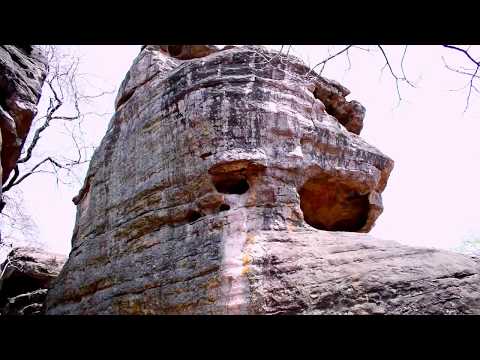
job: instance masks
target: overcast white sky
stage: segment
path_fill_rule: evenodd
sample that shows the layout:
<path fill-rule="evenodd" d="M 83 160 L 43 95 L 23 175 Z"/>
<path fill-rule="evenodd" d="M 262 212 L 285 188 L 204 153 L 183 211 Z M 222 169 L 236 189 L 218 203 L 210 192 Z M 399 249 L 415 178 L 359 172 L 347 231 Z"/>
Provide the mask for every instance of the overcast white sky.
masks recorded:
<path fill-rule="evenodd" d="M 323 75 L 338 81 L 352 91 L 348 98 L 360 101 L 367 109 L 362 137 L 395 160 L 395 166 L 383 196 L 385 210 L 370 233 L 380 238 L 394 240 L 410 245 L 453 249 L 469 234 L 480 234 L 480 213 L 477 209 L 480 199 L 480 147 L 477 140 L 480 129 L 480 97 L 472 95 L 470 110 L 464 114 L 466 90 L 448 91 L 464 87 L 469 79 L 446 69 L 441 59 L 443 55 L 451 64 L 466 65 L 461 55 L 438 46 L 413 46 L 408 49 L 404 65 L 407 76 L 419 84 L 415 89 L 402 85 L 400 90 L 404 100 L 399 104 L 394 81 L 386 68 L 380 79 L 380 71 L 384 63 L 380 53 L 353 49 L 350 53 L 351 70 L 346 56 L 340 57 L 325 68 Z M 51 176 L 39 174 L 24 182 L 23 191 L 26 207 L 39 228 L 39 239 L 49 250 L 68 254 L 76 209 L 71 200 L 77 193 L 80 185 L 71 186 L 57 185 Z M 97 92 L 97 88 L 117 89 L 141 46 L 70 46 L 63 49 L 75 52 L 82 56 L 82 72 L 91 74 L 92 92 Z M 290 51 L 313 65 L 327 56 L 327 46 L 294 46 Z M 92 117 L 85 125 L 86 137 L 98 146 L 111 117 L 106 116 L 102 118 Z M 114 94 L 106 96 L 96 105 L 98 112 L 113 111 Z M 397 71 L 403 48 L 398 46 L 385 46 Z M 55 135 L 44 136 L 43 150 L 56 146 Z M 332 53 L 342 48 L 338 46 L 331 49 Z"/>

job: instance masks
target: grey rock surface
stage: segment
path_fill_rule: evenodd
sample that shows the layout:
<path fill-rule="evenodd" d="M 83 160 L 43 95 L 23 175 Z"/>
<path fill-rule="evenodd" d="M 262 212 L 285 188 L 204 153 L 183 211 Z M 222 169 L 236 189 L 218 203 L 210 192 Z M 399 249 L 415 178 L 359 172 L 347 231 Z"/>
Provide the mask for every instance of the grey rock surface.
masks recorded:
<path fill-rule="evenodd" d="M 44 302 L 48 288 L 53 280 L 59 273 L 66 260 L 66 256 L 47 252 L 41 249 L 32 247 L 16 247 L 8 254 L 6 259 L 0 267 L 0 313 L 3 315 L 36 315 L 44 313 Z"/>
<path fill-rule="evenodd" d="M 31 292 L 18 295 L 7 299 L 7 301 L 3 308 L 1 312 L 2 315 L 44 315 L 44 303 L 47 293 L 47 289 L 39 289 Z"/>
<path fill-rule="evenodd" d="M 433 249 L 404 246 L 392 241 L 379 240 L 367 234 L 322 231 L 307 229 L 291 232 L 263 232 L 253 236 L 246 250 L 249 259 L 244 270 L 247 274 L 251 307 L 248 313 L 273 314 L 480 314 L 480 261 L 460 254 Z"/>
<path fill-rule="evenodd" d="M 358 136 L 366 110 L 359 104 L 345 99 L 349 91 L 338 83 L 319 77 L 295 57 L 274 54 L 261 47 L 245 46 L 216 51 L 199 58 L 178 59 L 157 45 L 148 45 L 141 51 L 121 85 L 116 102 L 116 110 L 105 136 L 93 157 L 83 187 L 75 198 L 77 214 L 69 259 L 47 295 L 47 314 L 262 314 L 379 313 L 478 313 L 479 263 L 462 255 L 428 249 L 409 248 L 392 242 L 377 240 L 366 235 L 383 209 L 381 196 L 393 166 L 392 160 Z"/>

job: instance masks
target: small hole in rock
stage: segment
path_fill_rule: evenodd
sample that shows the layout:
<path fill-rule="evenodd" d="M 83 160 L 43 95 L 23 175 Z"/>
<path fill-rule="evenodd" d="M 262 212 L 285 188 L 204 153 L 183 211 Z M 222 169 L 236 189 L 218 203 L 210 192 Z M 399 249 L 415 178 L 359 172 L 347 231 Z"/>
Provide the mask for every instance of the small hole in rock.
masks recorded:
<path fill-rule="evenodd" d="M 168 45 L 168 51 L 170 55 L 174 57 L 180 55 L 183 49 L 182 45 Z"/>
<path fill-rule="evenodd" d="M 215 187 L 218 192 L 226 194 L 242 194 L 246 193 L 249 189 L 249 185 L 247 181 L 243 176 L 235 175 L 229 175 L 231 174 L 218 177 L 214 178 L 213 181 Z"/>
<path fill-rule="evenodd" d="M 221 204 L 219 208 L 219 210 L 220 212 L 225 211 L 226 211 L 230 210 L 230 206 L 227 204 Z"/>
<path fill-rule="evenodd" d="M 210 152 L 206 152 L 208 153 L 205 153 L 199 156 L 203 159 L 204 160 L 208 157 L 212 155 L 212 153 Z"/>
<path fill-rule="evenodd" d="M 187 214 L 187 221 L 190 222 L 190 223 L 195 221 L 202 217 L 202 214 L 200 212 L 193 210 Z"/>

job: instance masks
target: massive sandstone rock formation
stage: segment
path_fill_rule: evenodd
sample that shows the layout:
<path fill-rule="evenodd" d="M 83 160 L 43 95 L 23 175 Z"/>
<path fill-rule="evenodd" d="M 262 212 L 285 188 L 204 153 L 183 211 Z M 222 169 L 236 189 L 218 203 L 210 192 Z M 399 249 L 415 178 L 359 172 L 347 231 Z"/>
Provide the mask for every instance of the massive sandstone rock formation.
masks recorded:
<path fill-rule="evenodd" d="M 48 288 L 51 282 L 59 273 L 66 260 L 64 255 L 57 254 L 46 252 L 40 249 L 31 247 L 21 247 L 13 249 L 8 255 L 7 258 L 0 267 L 0 314 L 5 315 L 39 315 L 44 313 L 44 302 Z"/>
<path fill-rule="evenodd" d="M 0 144 L 1 158 L 0 171 L 1 185 L 5 183 L 16 164 L 29 131 L 32 121 L 36 114 L 42 86 L 47 74 L 48 65 L 45 58 L 36 46 L 26 45 L 22 46 L 0 45 Z M 3 205 L 0 185 L 0 213 Z"/>
<path fill-rule="evenodd" d="M 104 139 L 94 155 L 83 187 L 74 201 L 77 205 L 77 216 L 69 259 L 47 296 L 47 314 L 263 314 L 480 313 L 480 263 L 466 256 L 437 250 L 406 247 L 393 242 L 375 239 L 366 234 L 382 211 L 381 195 L 393 166 L 393 161 L 360 138 L 365 110 L 358 102 L 345 100 L 349 91 L 337 83 L 317 76 L 300 61 L 292 56 L 277 56 L 261 47 L 245 46 L 220 50 L 207 46 L 175 46 L 151 45 L 143 48 L 122 83 L 116 102 L 116 110 Z"/>

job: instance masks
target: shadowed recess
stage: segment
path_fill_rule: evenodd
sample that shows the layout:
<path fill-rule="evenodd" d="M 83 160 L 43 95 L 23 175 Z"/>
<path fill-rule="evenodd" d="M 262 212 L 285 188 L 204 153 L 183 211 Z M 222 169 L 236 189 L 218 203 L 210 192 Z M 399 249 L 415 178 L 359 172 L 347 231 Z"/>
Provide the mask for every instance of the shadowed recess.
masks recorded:
<path fill-rule="evenodd" d="M 230 210 L 230 206 L 227 204 L 221 204 L 219 208 L 219 212 L 226 211 Z"/>
<path fill-rule="evenodd" d="M 221 174 L 213 176 L 212 179 L 214 185 L 216 189 L 219 193 L 228 194 L 242 194 L 246 193 L 249 189 L 249 185 L 244 175 L 231 173 L 227 173 L 225 174 Z"/>
<path fill-rule="evenodd" d="M 186 217 L 188 222 L 193 222 L 201 218 L 202 216 L 203 215 L 199 212 L 194 210 L 192 210 L 187 213 L 187 217 Z"/>
<path fill-rule="evenodd" d="M 344 231 L 355 232 L 360 230 L 365 224 L 367 220 L 369 209 L 368 195 L 360 195 L 356 191 L 346 184 L 331 182 L 326 178 L 315 178 L 307 181 L 299 191 L 300 199 L 300 206 L 303 213 L 305 222 L 314 227 L 321 230 L 334 231 Z"/>
<path fill-rule="evenodd" d="M 48 281 L 44 279 L 37 279 L 31 276 L 22 273 L 18 271 L 15 271 L 14 274 L 4 281 L 1 287 L 0 306 L 4 306 L 7 299 L 16 296 L 20 294 L 27 293 L 47 286 Z"/>

